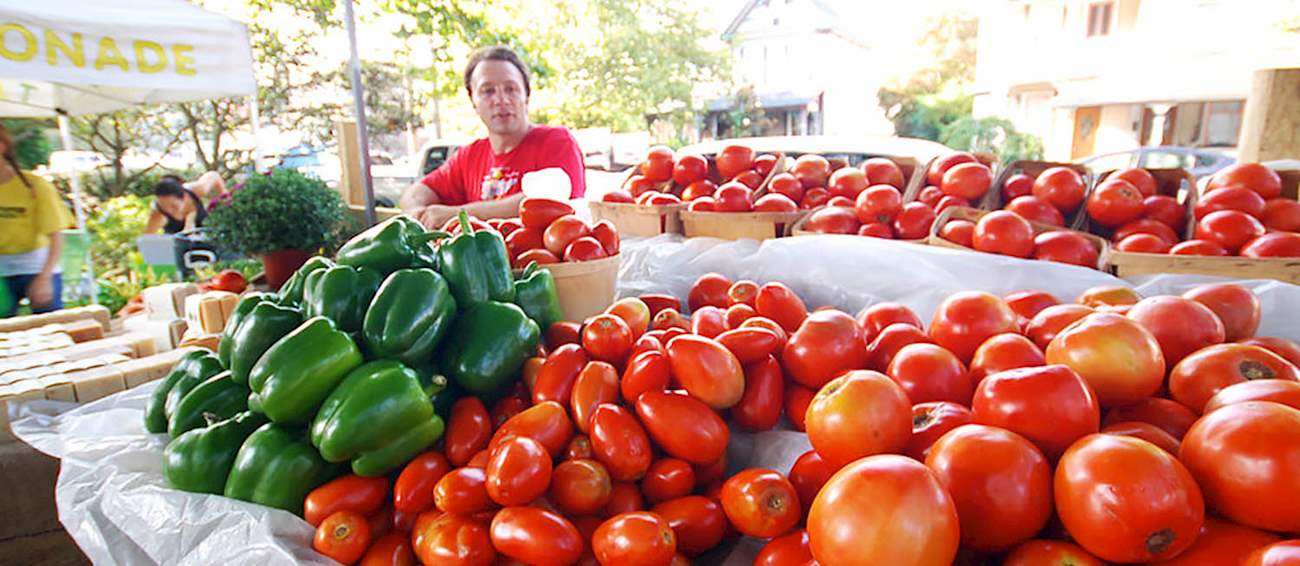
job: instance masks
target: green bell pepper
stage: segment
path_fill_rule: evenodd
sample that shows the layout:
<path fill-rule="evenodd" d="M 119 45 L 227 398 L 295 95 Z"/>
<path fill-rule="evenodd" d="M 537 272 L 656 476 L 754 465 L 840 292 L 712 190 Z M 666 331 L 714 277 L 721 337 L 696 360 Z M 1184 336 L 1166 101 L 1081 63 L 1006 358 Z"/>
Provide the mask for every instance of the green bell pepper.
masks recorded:
<path fill-rule="evenodd" d="M 234 381 L 228 369 L 211 377 L 197 385 L 184 395 L 169 418 L 168 434 L 174 438 L 193 429 L 205 426 L 205 416 L 210 415 L 219 419 L 225 419 L 247 410 L 249 391 L 247 387 Z"/>
<path fill-rule="evenodd" d="M 278 293 L 281 304 L 298 307 L 302 301 L 307 278 L 311 273 L 334 266 L 335 262 L 327 257 L 319 256 L 313 256 L 290 277 L 280 289 Z"/>
<path fill-rule="evenodd" d="M 310 429 L 311 440 L 326 461 L 339 463 L 350 460 L 353 472 L 361 476 L 379 476 L 400 467 L 439 439 L 444 431 L 444 421 L 435 414 L 430 398 L 423 388 L 415 371 L 394 360 L 380 360 L 365 364 L 351 371 L 322 404 Z"/>
<path fill-rule="evenodd" d="M 242 412 L 231 418 L 188 431 L 173 440 L 164 448 L 163 475 L 171 487 L 188 492 L 222 494 L 237 454 L 241 446 L 252 433 L 267 422 L 263 415 L 250 412 Z"/>
<path fill-rule="evenodd" d="M 488 301 L 473 305 L 459 316 L 441 350 L 440 366 L 448 377 L 467 393 L 482 397 L 493 397 L 505 392 L 516 380 L 523 363 L 536 350 L 541 334 L 540 327 L 515 304 Z"/>
<path fill-rule="evenodd" d="M 321 404 L 349 372 L 362 364 L 363 358 L 355 343 L 348 334 L 337 329 L 333 322 L 323 317 L 313 317 L 274 344 L 259 358 L 249 375 L 249 385 L 252 392 L 248 399 L 249 409 L 265 413 L 274 423 L 289 425 L 306 424 L 312 419 Z"/>
<path fill-rule="evenodd" d="M 465 212 L 461 211 L 460 218 L 461 234 L 443 242 L 439 249 L 441 273 L 446 279 L 459 307 L 464 308 L 487 301 L 511 302 L 515 296 L 515 287 L 511 273 L 509 256 L 502 238 L 498 233 L 490 231 L 475 232 Z"/>
<path fill-rule="evenodd" d="M 536 262 L 530 262 L 515 283 L 516 294 L 514 302 L 524 310 L 526 314 L 538 324 L 540 328 L 548 328 L 552 323 L 563 320 L 564 316 L 560 303 L 554 278 L 550 271 L 545 269 L 540 269 Z"/>
<path fill-rule="evenodd" d="M 247 385 L 249 374 L 259 358 L 276 342 L 300 326 L 304 320 L 298 308 L 276 304 L 268 301 L 257 305 L 250 313 L 246 315 L 239 328 L 231 337 L 230 369 L 234 382 L 243 385 Z"/>
<path fill-rule="evenodd" d="M 258 304 L 275 300 L 275 295 L 261 292 L 250 292 L 241 297 L 227 320 L 220 339 L 217 354 L 222 366 L 231 369 L 231 354 L 235 345 L 234 336 L 240 326 L 248 315 Z"/>
<path fill-rule="evenodd" d="M 160 433 L 167 432 L 170 419 L 183 397 L 198 385 L 213 376 L 224 371 L 217 357 L 206 349 L 184 355 L 154 392 L 145 413 L 145 428 L 152 433 Z"/>
<path fill-rule="evenodd" d="M 301 517 L 306 496 L 312 490 L 340 474 L 343 470 L 340 466 L 326 462 L 309 442 L 304 431 L 269 422 L 252 433 L 239 449 L 224 487 L 224 496 L 289 511 Z"/>
<path fill-rule="evenodd" d="M 307 277 L 303 301 L 303 313 L 305 317 L 323 316 L 331 319 L 342 329 L 348 332 L 360 331 L 366 310 L 383 280 L 378 271 L 367 268 L 358 268 L 342 265 L 332 267 L 314 272 Z"/>
<path fill-rule="evenodd" d="M 375 358 L 394 358 L 412 367 L 420 365 L 430 358 L 456 316 L 456 304 L 444 279 L 432 269 L 399 269 L 385 280 L 371 302 L 364 318 L 362 333 L 368 356 Z"/>
<path fill-rule="evenodd" d="M 400 269 L 416 266 L 427 266 L 432 250 L 428 245 L 429 241 L 446 236 L 443 232 L 426 232 L 418 222 L 408 216 L 400 215 L 377 224 L 353 237 L 339 249 L 336 257 L 338 264 L 356 267 L 364 267 L 378 271 L 386 275 Z"/>

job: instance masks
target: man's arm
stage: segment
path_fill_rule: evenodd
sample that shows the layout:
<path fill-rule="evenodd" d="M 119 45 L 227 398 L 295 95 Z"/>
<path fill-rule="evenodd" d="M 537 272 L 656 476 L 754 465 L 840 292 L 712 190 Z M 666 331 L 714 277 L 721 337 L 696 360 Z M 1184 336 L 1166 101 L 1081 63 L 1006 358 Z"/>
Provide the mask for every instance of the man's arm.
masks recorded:
<path fill-rule="evenodd" d="M 399 206 L 404 213 L 412 214 L 425 207 L 431 205 L 441 204 L 441 201 L 436 192 L 432 190 L 421 181 L 417 181 L 408 187 L 401 196 L 399 200 Z"/>

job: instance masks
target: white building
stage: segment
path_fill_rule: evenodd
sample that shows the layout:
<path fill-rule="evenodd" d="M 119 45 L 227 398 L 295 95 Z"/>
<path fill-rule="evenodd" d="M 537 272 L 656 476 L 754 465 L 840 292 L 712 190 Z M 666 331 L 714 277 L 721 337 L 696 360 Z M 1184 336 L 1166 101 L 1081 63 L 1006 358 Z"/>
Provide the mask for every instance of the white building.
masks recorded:
<path fill-rule="evenodd" d="M 1300 23 L 1300 0 L 986 0 L 980 13 L 975 109 L 976 116 L 1004 116 L 1022 130 L 1042 137 L 1048 160 L 1069 160 L 1095 154 L 1129 150 L 1145 145 L 1216 147 L 1231 151 L 1237 144 L 1254 70 L 1300 66 L 1300 32 L 1285 29 Z"/>

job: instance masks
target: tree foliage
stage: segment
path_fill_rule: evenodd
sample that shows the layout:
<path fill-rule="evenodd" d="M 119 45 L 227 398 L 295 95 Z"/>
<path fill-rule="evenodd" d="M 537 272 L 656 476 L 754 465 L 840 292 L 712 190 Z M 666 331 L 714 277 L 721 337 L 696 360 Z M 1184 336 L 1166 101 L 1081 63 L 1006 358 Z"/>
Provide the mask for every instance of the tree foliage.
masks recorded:
<path fill-rule="evenodd" d="M 895 126 L 896 133 L 901 136 L 939 140 L 944 127 L 971 113 L 972 97 L 964 93 L 964 86 L 973 80 L 978 22 L 973 16 L 949 14 L 932 20 L 923 40 L 925 46 L 936 62 L 932 67 L 915 72 L 904 84 L 882 87 L 878 93 L 879 103 Z"/>
<path fill-rule="evenodd" d="M 50 126 L 49 121 L 45 120 L 23 119 L 3 119 L 3 126 L 9 132 L 14 144 L 14 152 L 20 168 L 27 169 L 32 169 L 39 165 L 48 163 L 52 148 L 51 143 L 45 132 L 46 128 Z"/>
<path fill-rule="evenodd" d="M 1003 164 L 1019 160 L 1041 160 L 1044 150 L 1041 141 L 1035 136 L 1017 131 L 1012 123 L 1006 119 L 994 117 L 976 118 L 969 116 L 964 116 L 945 126 L 942 131 L 938 141 L 954 149 L 976 152 L 983 152 L 998 155 Z"/>

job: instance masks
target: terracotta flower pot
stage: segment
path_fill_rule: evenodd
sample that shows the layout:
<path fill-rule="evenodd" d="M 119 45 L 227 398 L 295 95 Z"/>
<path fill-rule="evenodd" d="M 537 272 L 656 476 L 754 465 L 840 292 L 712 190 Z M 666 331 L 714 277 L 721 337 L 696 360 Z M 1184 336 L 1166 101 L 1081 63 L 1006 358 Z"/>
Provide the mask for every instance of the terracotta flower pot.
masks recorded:
<path fill-rule="evenodd" d="M 287 249 L 267 253 L 261 258 L 267 283 L 272 291 L 277 291 L 294 273 L 300 267 L 313 255 L 312 251 Z"/>

